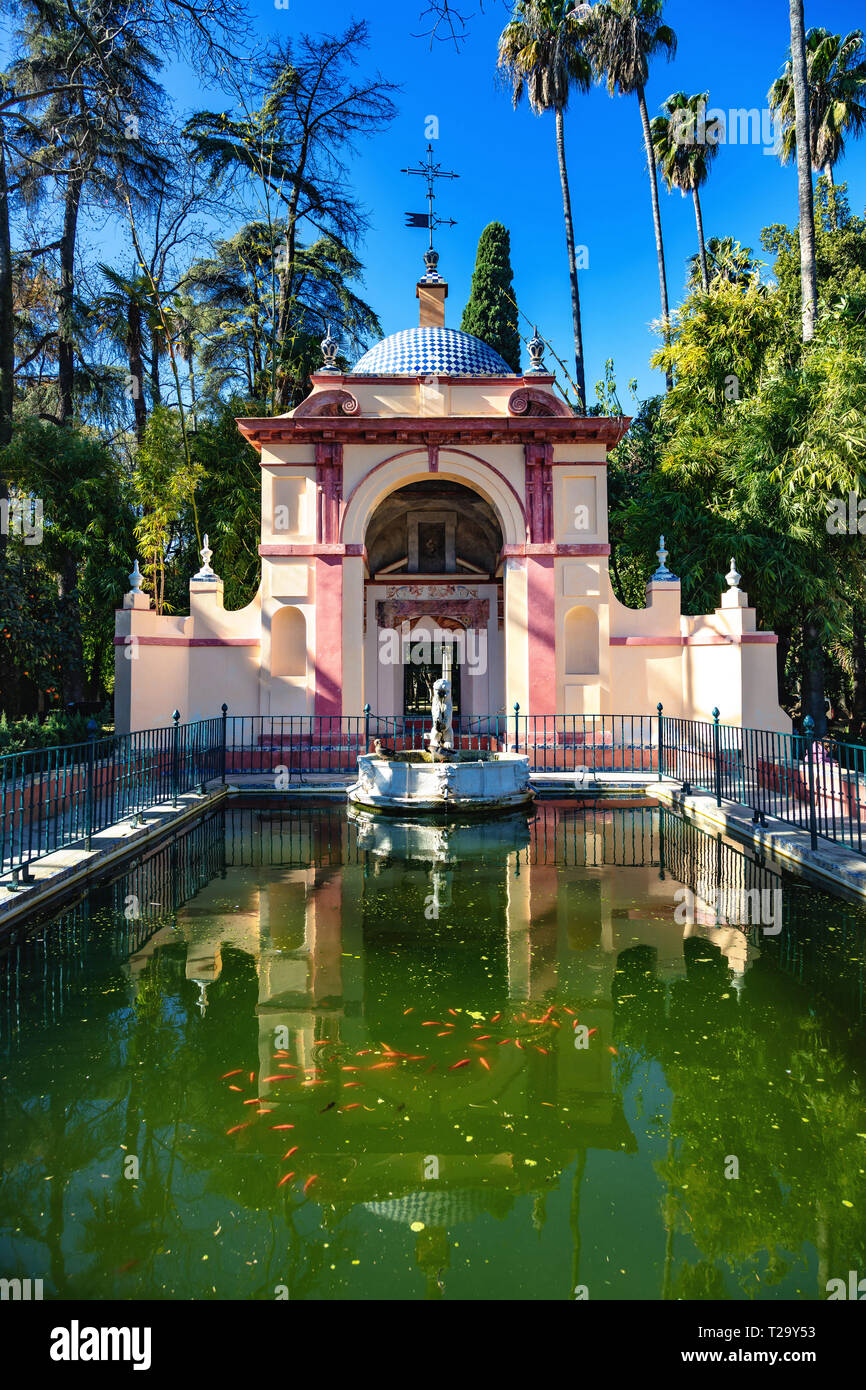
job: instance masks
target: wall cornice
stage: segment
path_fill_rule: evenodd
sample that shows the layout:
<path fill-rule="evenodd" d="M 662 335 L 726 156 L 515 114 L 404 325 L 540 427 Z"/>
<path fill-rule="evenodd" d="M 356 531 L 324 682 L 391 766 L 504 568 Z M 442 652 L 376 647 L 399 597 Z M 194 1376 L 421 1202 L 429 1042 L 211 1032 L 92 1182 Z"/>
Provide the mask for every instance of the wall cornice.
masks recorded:
<path fill-rule="evenodd" d="M 418 448 L 444 448 L 469 444 L 570 444 L 604 443 L 609 450 L 621 441 L 631 423 L 630 418 L 576 417 L 445 416 L 441 417 L 391 416 L 384 417 L 356 415 L 343 417 L 309 417 L 237 418 L 236 423 L 243 436 L 260 452 L 263 445 L 284 444 L 313 445 L 325 442 L 338 442 L 342 444 L 410 444 Z M 566 461 L 553 460 L 553 467 L 562 466 Z"/>

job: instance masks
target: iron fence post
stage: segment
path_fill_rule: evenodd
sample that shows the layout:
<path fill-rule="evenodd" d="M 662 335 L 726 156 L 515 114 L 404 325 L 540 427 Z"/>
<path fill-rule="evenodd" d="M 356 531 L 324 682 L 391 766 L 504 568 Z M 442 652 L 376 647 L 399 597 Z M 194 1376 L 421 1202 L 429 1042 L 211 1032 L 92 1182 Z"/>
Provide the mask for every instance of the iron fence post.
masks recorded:
<path fill-rule="evenodd" d="M 811 848 L 817 850 L 817 824 L 815 794 L 814 758 L 813 748 L 814 744 L 814 731 L 815 725 L 812 717 L 808 714 L 803 722 L 807 756 L 809 801 L 809 817 Z"/>
<path fill-rule="evenodd" d="M 664 751 L 663 728 L 663 705 L 660 701 L 657 706 L 658 716 L 658 780 L 662 782 L 664 775 Z"/>
<path fill-rule="evenodd" d="M 88 720 L 87 731 L 88 742 L 85 777 L 85 817 L 86 849 L 91 850 L 92 844 L 94 800 L 95 746 L 97 727 L 96 722 L 92 718 Z"/>
<path fill-rule="evenodd" d="M 515 702 L 513 707 L 515 723 L 514 728 L 514 744 L 512 750 L 515 754 L 519 752 L 519 711 L 520 709 L 519 702 Z"/>
<path fill-rule="evenodd" d="M 176 708 L 172 715 L 173 721 L 172 779 L 173 807 L 177 807 L 179 803 L 179 730 L 180 712 Z"/>
<path fill-rule="evenodd" d="M 720 729 L 719 724 L 720 712 L 716 706 L 712 712 L 714 723 L 713 735 L 714 739 L 714 758 L 715 784 L 717 807 L 722 807 L 720 749 Z"/>
<path fill-rule="evenodd" d="M 364 715 L 364 752 L 366 755 L 369 751 L 369 732 L 371 708 L 369 703 L 365 703 L 363 711 Z"/>
<path fill-rule="evenodd" d="M 227 703 L 224 702 L 221 707 L 221 777 L 222 785 L 226 785 L 227 747 L 227 714 L 228 708 Z"/>

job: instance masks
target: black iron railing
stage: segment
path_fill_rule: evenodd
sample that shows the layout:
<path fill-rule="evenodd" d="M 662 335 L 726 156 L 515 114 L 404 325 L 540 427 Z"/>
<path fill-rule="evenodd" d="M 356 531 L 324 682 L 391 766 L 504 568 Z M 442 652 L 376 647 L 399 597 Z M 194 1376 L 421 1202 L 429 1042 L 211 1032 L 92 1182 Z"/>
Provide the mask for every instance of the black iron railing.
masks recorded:
<path fill-rule="evenodd" d="M 216 718 L 181 725 L 177 712 L 172 726 L 98 738 L 93 720 L 90 738 L 84 743 L 29 751 L 0 757 L 0 873 L 12 875 L 7 887 L 30 881 L 30 865 L 41 857 L 76 843 L 91 849 L 94 834 L 131 816 L 135 817 L 150 806 L 178 801 L 180 795 L 222 776 L 224 763 L 224 719 Z"/>
<path fill-rule="evenodd" d="M 866 747 L 827 738 L 815 738 L 813 721 L 807 715 L 802 733 L 785 734 L 721 724 L 717 709 L 712 723 L 667 717 L 658 706 L 661 752 L 659 774 L 683 783 L 685 787 L 714 794 L 719 807 L 725 799 L 751 808 L 755 824 L 762 824 L 770 816 L 809 833 L 813 849 L 821 837 L 862 852 L 866 815 Z"/>
<path fill-rule="evenodd" d="M 229 716 L 226 738 L 226 770 L 232 776 L 252 773 L 273 776 L 276 789 L 310 773 L 354 773 L 359 754 L 375 751 L 377 743 L 383 751 L 399 752 L 426 748 L 432 725 L 430 717 L 407 715 L 374 715 L 368 706 L 360 716 L 292 715 Z M 658 771 L 658 718 L 650 715 L 521 715 L 517 704 L 512 714 L 454 716 L 453 746 L 463 752 L 518 752 L 529 757 L 531 771 L 582 774 L 603 771 Z"/>
<path fill-rule="evenodd" d="M 315 774 L 353 774 L 362 753 L 424 748 L 432 728 L 429 717 L 375 715 L 367 705 L 362 715 L 229 715 L 225 704 L 220 717 L 181 724 L 178 712 L 171 727 L 97 738 L 95 725 L 87 743 L 0 756 L 0 873 L 11 876 L 11 887 L 28 880 L 31 862 L 73 843 L 90 847 L 94 834 L 151 806 L 179 800 L 179 795 L 229 776 L 266 775 L 276 792 Z M 771 816 L 809 832 L 814 847 L 820 836 L 862 851 L 866 798 L 866 747 L 815 736 L 809 719 L 802 732 L 788 735 L 721 724 L 716 710 L 713 723 L 666 717 L 660 704 L 655 715 L 522 715 L 517 704 L 510 715 L 462 715 L 454 719 L 454 745 L 463 752 L 517 752 L 528 757 L 531 772 L 565 774 L 578 790 L 587 773 L 648 773 L 677 780 L 684 785 L 751 808 L 756 824 Z"/>

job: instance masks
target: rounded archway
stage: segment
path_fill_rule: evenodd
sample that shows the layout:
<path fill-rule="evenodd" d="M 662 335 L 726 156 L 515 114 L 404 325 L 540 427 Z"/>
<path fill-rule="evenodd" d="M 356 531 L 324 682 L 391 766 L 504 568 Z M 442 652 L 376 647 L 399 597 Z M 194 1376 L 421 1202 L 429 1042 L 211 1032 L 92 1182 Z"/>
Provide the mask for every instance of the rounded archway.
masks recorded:
<path fill-rule="evenodd" d="M 523 545 L 526 538 L 525 511 L 520 497 L 510 481 L 492 465 L 467 451 L 443 448 L 439 454 L 435 472 L 431 470 L 426 450 L 406 450 L 382 462 L 364 476 L 347 498 L 341 529 L 341 540 L 348 546 L 363 546 L 370 520 L 380 503 L 392 493 L 411 483 L 428 481 L 432 478 L 458 484 L 481 496 L 493 510 L 505 545 Z"/>
<path fill-rule="evenodd" d="M 405 484 L 387 495 L 372 513 L 364 536 L 370 575 L 449 575 L 469 577 L 491 577 L 495 575 L 503 543 L 502 530 L 496 512 L 490 503 L 476 491 L 452 479 L 428 474 L 426 478 Z"/>

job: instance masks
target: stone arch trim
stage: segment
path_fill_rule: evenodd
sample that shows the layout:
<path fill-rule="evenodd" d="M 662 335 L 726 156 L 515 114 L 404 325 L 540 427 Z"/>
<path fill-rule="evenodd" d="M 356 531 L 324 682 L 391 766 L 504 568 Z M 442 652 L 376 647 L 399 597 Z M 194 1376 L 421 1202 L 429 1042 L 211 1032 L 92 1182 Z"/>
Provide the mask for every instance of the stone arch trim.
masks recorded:
<path fill-rule="evenodd" d="M 438 466 L 434 476 L 461 483 L 481 495 L 493 508 L 501 527 L 504 545 L 524 545 L 526 538 L 525 509 L 517 491 L 505 476 L 493 465 L 478 456 L 461 449 L 445 445 L 440 448 Z M 346 500 L 341 528 L 342 543 L 363 545 L 368 524 L 376 508 L 388 495 L 407 483 L 427 479 L 431 474 L 426 447 L 401 451 L 376 465 L 358 482 Z M 407 470 L 400 462 L 413 457 L 417 459 L 417 466 Z"/>

